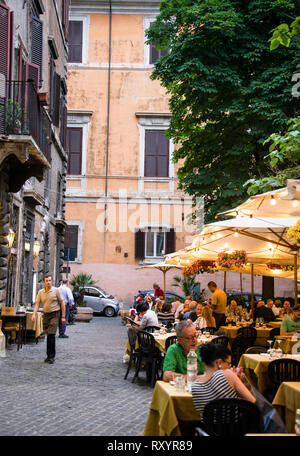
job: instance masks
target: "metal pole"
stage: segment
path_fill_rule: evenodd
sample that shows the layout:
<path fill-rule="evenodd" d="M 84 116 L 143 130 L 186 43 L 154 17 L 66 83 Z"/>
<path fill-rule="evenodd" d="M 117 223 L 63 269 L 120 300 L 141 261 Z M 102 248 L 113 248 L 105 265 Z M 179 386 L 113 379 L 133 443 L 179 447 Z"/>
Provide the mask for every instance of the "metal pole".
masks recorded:
<path fill-rule="evenodd" d="M 298 293 L 297 276 L 298 263 L 297 260 L 297 254 L 299 252 L 295 252 L 297 253 L 294 255 L 294 298 L 295 302 L 294 305 L 297 305 L 298 301 Z"/>
<path fill-rule="evenodd" d="M 224 292 L 226 292 L 226 279 L 227 271 L 224 271 L 224 288 L 223 286 Z"/>

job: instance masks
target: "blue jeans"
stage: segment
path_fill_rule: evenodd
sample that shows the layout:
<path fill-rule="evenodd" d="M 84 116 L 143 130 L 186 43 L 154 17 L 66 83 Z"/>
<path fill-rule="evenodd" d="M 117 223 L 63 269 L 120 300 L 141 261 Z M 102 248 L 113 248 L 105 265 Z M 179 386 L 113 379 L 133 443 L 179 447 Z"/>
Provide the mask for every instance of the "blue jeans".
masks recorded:
<path fill-rule="evenodd" d="M 65 322 L 63 325 L 61 321 L 61 316 L 60 314 L 59 325 L 59 335 L 61 336 L 65 334 L 66 328 L 66 323 L 68 322 L 69 314 L 69 304 L 65 304 Z"/>

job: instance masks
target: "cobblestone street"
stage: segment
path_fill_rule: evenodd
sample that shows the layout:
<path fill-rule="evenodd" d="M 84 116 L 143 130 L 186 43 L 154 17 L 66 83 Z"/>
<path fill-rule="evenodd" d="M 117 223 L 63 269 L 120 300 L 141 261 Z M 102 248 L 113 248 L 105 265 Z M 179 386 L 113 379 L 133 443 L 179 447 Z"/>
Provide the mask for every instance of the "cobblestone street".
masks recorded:
<path fill-rule="evenodd" d="M 133 370 L 124 381 L 127 366 L 122 359 L 124 354 L 127 335 L 127 330 L 121 323 L 120 317 L 111 318 L 101 317 L 94 317 L 90 323 L 80 322 L 66 328 L 69 339 L 56 339 L 56 363 L 52 365 L 44 363 L 46 347 L 45 339 L 36 344 L 32 342 L 26 344 L 18 352 L 15 345 L 7 353 L 7 358 L 0 358 L 0 385 L 2 393 L 0 404 L 1 425 L 0 436 L 142 436 L 148 413 L 153 390 L 144 380 L 145 372 L 141 373 L 135 384 L 131 383 Z"/>

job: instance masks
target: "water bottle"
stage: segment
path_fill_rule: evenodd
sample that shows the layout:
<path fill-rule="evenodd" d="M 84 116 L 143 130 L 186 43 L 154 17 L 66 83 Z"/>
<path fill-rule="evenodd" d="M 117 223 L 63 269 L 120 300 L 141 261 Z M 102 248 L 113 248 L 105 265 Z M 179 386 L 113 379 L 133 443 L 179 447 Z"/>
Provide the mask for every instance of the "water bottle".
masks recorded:
<path fill-rule="evenodd" d="M 187 356 L 187 382 L 189 390 L 190 392 L 192 383 L 196 380 L 198 370 L 197 365 L 197 355 L 194 349 L 191 349 L 188 355 Z"/>
<path fill-rule="evenodd" d="M 300 436 L 300 409 L 297 409 L 296 412 L 295 428 L 295 432 L 297 436 Z"/>

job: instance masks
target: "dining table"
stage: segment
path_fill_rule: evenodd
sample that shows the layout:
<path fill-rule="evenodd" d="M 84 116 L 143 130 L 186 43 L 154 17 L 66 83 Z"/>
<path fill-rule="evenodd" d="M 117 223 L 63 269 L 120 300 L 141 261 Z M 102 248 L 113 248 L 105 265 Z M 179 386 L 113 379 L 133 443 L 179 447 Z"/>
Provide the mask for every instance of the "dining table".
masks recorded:
<path fill-rule="evenodd" d="M 196 410 L 193 403 L 192 394 L 188 391 L 177 391 L 174 385 L 168 382 L 161 381 L 157 381 L 154 388 L 148 416 L 144 430 L 144 436 L 181 436 L 183 427 L 190 430 L 191 433 L 200 421 L 200 416 Z"/>
<path fill-rule="evenodd" d="M 36 317 L 34 323 L 32 320 L 33 311 L 26 311 L 26 331 L 33 331 L 35 335 L 35 339 L 37 339 L 42 335 L 43 331 L 43 313 L 39 311 L 36 313 Z"/>
<path fill-rule="evenodd" d="M 273 348 L 277 349 L 279 348 L 281 349 L 283 353 L 287 354 L 292 352 L 292 347 L 300 341 L 297 339 L 295 340 L 291 337 L 293 336 L 276 336 Z"/>
<path fill-rule="evenodd" d="M 238 366 L 243 368 L 246 376 L 249 381 L 260 393 L 264 394 L 268 389 L 272 388 L 273 385 L 268 376 L 268 366 L 270 362 L 276 359 L 276 357 L 270 357 L 268 353 L 263 353 L 261 354 L 243 354 L 239 361 Z M 284 355 L 285 358 L 289 358 L 294 359 L 300 361 L 300 355 L 292 355 Z"/>
<path fill-rule="evenodd" d="M 266 325 L 265 325 L 261 327 L 255 327 L 255 328 L 257 332 L 257 336 L 255 340 L 254 345 L 264 346 L 268 346 L 267 340 L 268 340 L 270 336 L 270 332 L 272 328 L 270 328 Z M 226 335 L 229 339 L 229 344 L 231 347 L 231 343 L 236 336 L 239 328 L 248 326 L 250 325 L 242 325 L 238 326 L 221 326 L 219 329 L 223 330 L 226 334 Z"/>
<path fill-rule="evenodd" d="M 276 393 L 274 398 L 272 404 L 284 422 L 287 428 L 291 432 L 295 432 L 295 424 L 296 410 L 300 408 L 300 381 L 298 382 L 282 382 Z"/>

